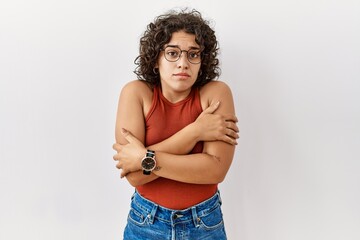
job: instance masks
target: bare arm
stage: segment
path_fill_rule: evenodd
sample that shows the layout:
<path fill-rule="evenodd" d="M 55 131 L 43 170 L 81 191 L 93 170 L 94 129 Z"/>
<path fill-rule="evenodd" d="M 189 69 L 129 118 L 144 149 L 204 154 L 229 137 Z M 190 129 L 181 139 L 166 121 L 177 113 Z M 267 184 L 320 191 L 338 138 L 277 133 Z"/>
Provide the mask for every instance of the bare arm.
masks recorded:
<path fill-rule="evenodd" d="M 214 183 L 221 182 L 224 178 L 231 164 L 235 147 L 222 141 L 217 140 L 204 143 L 204 152 L 199 154 L 180 155 L 168 153 L 161 150 L 156 150 L 155 148 L 158 168 L 155 174 L 159 176 L 184 182 L 193 183 Z M 130 143 L 124 146 L 116 146 L 115 148 L 118 152 L 114 159 L 119 159 L 119 167 L 124 168 L 122 174 L 123 176 L 130 172 L 140 170 L 140 161 L 146 150 L 136 138 L 133 138 L 131 134 L 125 134 Z M 224 83 L 213 83 L 204 89 L 204 95 L 209 95 L 209 103 L 213 102 L 214 99 L 219 99 L 222 104 L 216 112 L 222 114 L 230 114 L 235 115 L 235 113 L 231 91 Z"/>
<path fill-rule="evenodd" d="M 159 143 L 147 147 L 152 150 L 165 152 L 178 155 L 187 154 L 191 151 L 197 142 L 202 141 L 212 141 L 219 140 L 229 144 L 236 145 L 237 143 L 236 139 L 239 138 L 237 124 L 236 126 L 237 119 L 234 114 L 213 114 L 221 104 L 217 101 L 205 109 L 194 122 L 188 125 L 167 139 L 166 139 Z"/>
<path fill-rule="evenodd" d="M 236 139 L 240 136 L 237 134 L 238 130 L 236 124 L 237 120 L 234 114 L 226 116 L 212 114 L 220 105 L 215 103 L 206 109 L 198 118 L 194 123 L 190 124 L 169 138 L 159 143 L 147 147 L 148 149 L 181 155 L 189 153 L 198 141 L 213 141 L 218 139 L 228 144 L 236 145 L 237 143 Z M 140 171 L 132 172 L 126 175 L 127 180 L 134 186 L 141 185 L 156 179 L 156 175 L 149 177 L 143 174 L 141 170 Z"/>
<path fill-rule="evenodd" d="M 159 143 L 147 147 L 152 150 L 166 152 L 174 154 L 188 154 L 198 141 L 207 141 L 220 140 L 230 144 L 237 144 L 235 140 L 239 137 L 237 133 L 238 129 L 236 125 L 237 120 L 234 114 L 230 114 L 226 115 L 212 114 L 219 106 L 219 104 L 214 103 L 201 114 L 194 123 L 190 124 L 169 138 Z M 145 135 L 144 122 L 139 120 L 144 118 L 143 110 L 146 104 L 146 99 L 141 99 L 145 94 L 135 94 L 135 92 L 147 92 L 147 86 L 142 83 L 136 82 L 125 85 L 121 93 L 119 101 L 116 125 L 116 140 L 118 144 L 126 144 L 127 142 L 120 133 L 122 128 L 127 128 L 143 145 Z M 125 175 L 132 186 L 142 185 L 155 179 L 159 176 L 153 174 L 149 175 L 143 175 L 141 171 L 136 171 Z"/>
<path fill-rule="evenodd" d="M 133 135 L 144 145 L 145 137 L 144 108 L 150 108 L 146 104 L 151 101 L 152 95 L 151 91 L 148 86 L 144 83 L 140 81 L 132 81 L 124 86 L 121 91 L 118 103 L 118 107 L 116 120 L 115 133 L 116 144 L 127 144 L 128 142 L 121 133 L 121 129 L 125 128 L 132 132 Z M 128 174 L 127 179 L 131 185 L 135 186 L 140 183 L 144 183 L 152 181 L 159 177 L 153 174 L 146 176 L 142 174 L 141 175 L 139 171 Z M 145 100 L 150 99 L 147 101 Z"/>
<path fill-rule="evenodd" d="M 156 153 L 156 157 L 159 171 L 155 171 L 155 175 L 183 182 L 203 184 L 216 183 L 223 181 L 232 162 L 234 154 L 235 146 L 226 143 L 222 141 L 209 141 L 204 143 L 203 153 L 186 155 L 175 155 L 162 152 Z M 212 83 L 208 83 L 202 91 L 202 94 L 209 99 L 210 103 L 216 99 L 221 101 L 221 104 L 215 113 L 222 114 L 235 114 L 235 110 L 231 90 L 225 83 L 219 82 Z"/>

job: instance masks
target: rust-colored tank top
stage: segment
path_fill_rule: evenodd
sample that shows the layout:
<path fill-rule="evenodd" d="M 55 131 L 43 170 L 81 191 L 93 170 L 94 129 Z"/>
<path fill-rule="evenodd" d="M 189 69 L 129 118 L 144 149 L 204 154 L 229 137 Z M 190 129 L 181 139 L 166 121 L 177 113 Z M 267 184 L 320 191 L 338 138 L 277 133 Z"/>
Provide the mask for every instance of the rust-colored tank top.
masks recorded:
<path fill-rule="evenodd" d="M 199 92 L 197 88 L 192 89 L 188 97 L 180 102 L 172 103 L 165 98 L 162 94 L 160 87 L 155 87 L 151 107 L 149 112 L 145 119 L 146 123 L 146 141 L 145 145 L 148 146 L 162 141 L 168 138 L 189 124 L 195 121 L 202 111 Z M 137 191 L 144 197 L 164 207 L 178 210 L 188 208 L 209 198 L 214 195 L 217 189 L 217 184 L 190 184 L 159 177 L 158 179 L 143 185 L 136 187 Z M 197 153 L 202 152 L 203 142 L 198 142 L 190 153 Z"/>

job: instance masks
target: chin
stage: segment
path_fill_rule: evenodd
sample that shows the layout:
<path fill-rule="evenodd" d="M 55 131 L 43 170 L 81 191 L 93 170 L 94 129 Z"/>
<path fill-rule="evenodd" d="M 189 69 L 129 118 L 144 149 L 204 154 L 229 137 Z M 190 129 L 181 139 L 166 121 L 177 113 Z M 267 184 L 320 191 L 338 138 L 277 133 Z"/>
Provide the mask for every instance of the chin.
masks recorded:
<path fill-rule="evenodd" d="M 174 90 L 175 89 L 179 91 L 186 91 L 192 88 L 192 87 L 194 83 L 185 82 L 181 82 L 175 85 L 177 86 L 174 86 Z"/>

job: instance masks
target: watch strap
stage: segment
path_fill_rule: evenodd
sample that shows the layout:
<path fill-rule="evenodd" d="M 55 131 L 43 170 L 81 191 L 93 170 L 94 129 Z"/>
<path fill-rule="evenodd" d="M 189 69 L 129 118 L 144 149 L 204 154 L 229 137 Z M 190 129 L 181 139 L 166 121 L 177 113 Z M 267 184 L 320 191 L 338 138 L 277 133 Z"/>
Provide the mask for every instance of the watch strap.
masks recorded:
<path fill-rule="evenodd" d="M 147 157 L 154 157 L 155 155 L 155 151 L 147 149 L 146 156 Z"/>
<path fill-rule="evenodd" d="M 155 151 L 148 149 L 147 148 L 146 157 L 154 158 L 155 154 Z M 143 174 L 146 175 L 150 175 L 151 173 L 151 171 L 145 170 L 143 168 Z"/>

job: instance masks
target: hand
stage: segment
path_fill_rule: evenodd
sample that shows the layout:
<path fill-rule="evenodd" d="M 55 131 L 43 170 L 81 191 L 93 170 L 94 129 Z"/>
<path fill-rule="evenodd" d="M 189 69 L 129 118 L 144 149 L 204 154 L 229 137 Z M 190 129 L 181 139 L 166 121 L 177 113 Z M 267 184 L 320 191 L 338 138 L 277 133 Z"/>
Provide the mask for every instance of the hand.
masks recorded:
<path fill-rule="evenodd" d="M 238 121 L 235 115 L 230 114 L 224 115 L 214 114 L 214 113 L 221 103 L 219 102 L 211 105 L 202 112 L 195 121 L 196 127 L 199 132 L 200 136 L 199 135 L 200 140 L 205 141 L 212 141 L 219 140 L 234 145 L 238 144 L 237 143 L 236 139 L 240 138 L 238 134 L 239 130 L 236 124 Z"/>
<path fill-rule="evenodd" d="M 122 129 L 122 133 L 128 142 L 127 144 L 121 144 L 115 143 L 112 148 L 118 152 L 113 157 L 114 160 L 119 162 L 115 165 L 118 169 L 122 169 L 121 178 L 127 175 L 128 173 L 137 171 L 141 169 L 141 161 L 143 157 L 144 157 L 146 153 L 146 149 L 142 143 L 128 131 L 126 129 Z"/>

